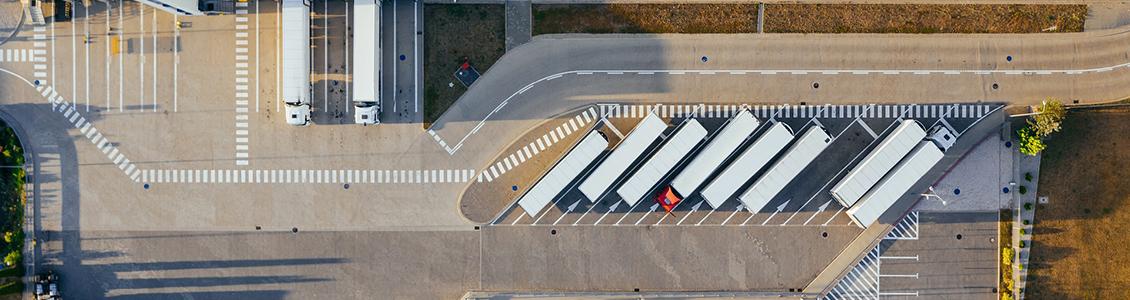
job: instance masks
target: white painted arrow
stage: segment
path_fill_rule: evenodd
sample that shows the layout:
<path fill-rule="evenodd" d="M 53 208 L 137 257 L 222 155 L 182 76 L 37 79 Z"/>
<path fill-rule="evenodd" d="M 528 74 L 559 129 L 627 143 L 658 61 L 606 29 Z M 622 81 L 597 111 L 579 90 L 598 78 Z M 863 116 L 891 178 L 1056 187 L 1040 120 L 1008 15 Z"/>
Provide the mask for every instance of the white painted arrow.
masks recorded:
<path fill-rule="evenodd" d="M 594 224 L 599 224 L 610 212 L 615 211 L 622 202 L 618 201 L 617 201 L 610 207 L 608 211 L 601 216 Z"/>
<path fill-rule="evenodd" d="M 648 213 L 646 214 L 638 220 L 637 221 L 635 224 L 635 225 L 639 225 L 649 214 L 656 211 L 656 210 L 659 206 L 659 204 L 653 204 L 649 209 Z"/>
<path fill-rule="evenodd" d="M 567 207 L 567 211 L 560 216 L 553 224 L 556 225 L 559 221 L 563 219 L 563 217 L 572 212 L 578 205 L 582 199 L 578 199 L 578 200 L 569 206 Z"/>
<path fill-rule="evenodd" d="M 777 207 L 776 211 L 771 214 L 761 225 L 766 225 L 772 218 L 783 210 L 791 200 L 790 198 L 789 200 L 788 200 Z"/>
<path fill-rule="evenodd" d="M 692 207 L 691 211 L 685 214 L 684 217 L 679 220 L 676 225 L 681 225 L 682 222 L 693 213 L 699 209 L 704 201 L 703 202 L 699 202 L 697 203 L 693 206 Z"/>
<path fill-rule="evenodd" d="M 741 212 L 744 208 L 744 206 L 740 204 L 736 207 L 736 210 L 729 215 L 721 224 L 721 225 L 725 225 L 730 220 L 739 212 Z"/>
<path fill-rule="evenodd" d="M 818 214 L 824 211 L 829 205 L 832 201 L 830 199 L 829 201 L 819 207 L 817 211 L 805 221 L 803 225 L 808 225 L 809 222 Z"/>

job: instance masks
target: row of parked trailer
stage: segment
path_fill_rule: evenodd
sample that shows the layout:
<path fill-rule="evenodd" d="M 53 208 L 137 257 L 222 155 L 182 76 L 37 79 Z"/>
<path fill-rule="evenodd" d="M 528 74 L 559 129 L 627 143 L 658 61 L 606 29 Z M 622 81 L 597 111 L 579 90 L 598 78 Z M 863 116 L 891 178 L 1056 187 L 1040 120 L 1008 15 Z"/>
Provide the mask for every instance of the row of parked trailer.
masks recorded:
<path fill-rule="evenodd" d="M 300 126 L 309 125 L 311 118 L 311 107 L 312 89 L 311 85 L 310 26 L 311 21 L 309 0 L 283 0 L 281 15 L 281 75 L 282 79 L 281 96 L 285 105 L 286 122 L 291 125 Z M 352 102 L 355 107 L 354 119 L 357 124 L 374 125 L 379 123 L 379 81 L 381 55 L 380 42 L 380 0 L 354 0 L 353 4 L 352 49 L 353 56 L 352 85 Z"/>
<path fill-rule="evenodd" d="M 698 154 L 692 154 L 708 136 L 707 130 L 694 118 L 687 119 L 651 153 L 646 153 L 669 126 L 652 112 L 644 117 L 600 163 L 593 165 L 609 146 L 608 139 L 595 129 L 572 149 L 517 201 L 527 214 L 535 216 L 571 183 L 581 179 L 578 189 L 592 202 L 602 199 L 619 183 L 616 194 L 631 207 L 646 197 L 669 175 L 675 175 L 662 194 L 674 192 L 682 199 L 697 193 L 712 207 L 716 208 L 735 195 L 745 208 L 753 212 L 759 212 L 827 148 L 833 139 L 822 126 L 812 125 L 796 137 L 792 128 L 782 122 L 773 122 L 744 149 L 740 149 L 762 124 L 748 110 L 742 110 L 724 124 Z M 929 139 L 921 124 L 912 120 L 904 120 L 834 186 L 831 193 L 861 228 L 874 222 L 938 162 L 954 139 L 944 127 L 938 127 Z M 633 163 L 642 157 L 647 158 L 633 171 Z M 680 165 L 686 165 L 678 174 L 670 174 Z M 750 180 L 754 181 L 747 189 L 740 191 Z M 581 173 L 591 167 L 592 171 L 585 175 Z"/>

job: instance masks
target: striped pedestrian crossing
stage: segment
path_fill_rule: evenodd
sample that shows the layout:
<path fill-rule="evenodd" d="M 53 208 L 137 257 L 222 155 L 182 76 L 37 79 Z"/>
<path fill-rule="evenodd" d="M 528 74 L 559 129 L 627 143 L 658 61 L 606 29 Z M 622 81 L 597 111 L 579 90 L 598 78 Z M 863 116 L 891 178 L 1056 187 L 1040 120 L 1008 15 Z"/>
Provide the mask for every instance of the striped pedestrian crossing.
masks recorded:
<path fill-rule="evenodd" d="M 129 159 L 92 124 L 86 118 L 81 116 L 81 114 L 74 103 L 67 102 L 64 97 L 60 96 L 54 88 L 41 83 L 35 87 L 50 103 L 53 111 L 61 114 L 63 118 L 69 122 L 75 128 L 79 130 L 81 136 L 85 137 L 89 141 L 96 147 L 129 178 L 134 181 L 137 182 L 142 171 Z"/>
<path fill-rule="evenodd" d="M 444 183 L 465 183 L 475 178 L 476 169 L 387 169 L 381 170 L 371 169 L 367 170 L 351 169 L 321 169 L 317 170 L 307 169 L 148 169 L 140 171 L 139 181 L 149 183 L 181 183 L 188 184 L 209 183 L 232 184 L 294 184 L 298 183 L 315 184 L 421 184 Z"/>
<path fill-rule="evenodd" d="M 741 109 L 749 109 L 757 118 L 853 118 L 857 117 L 870 118 L 968 118 L 975 119 L 983 117 L 992 111 L 993 106 L 986 104 L 876 104 L 854 105 L 796 105 L 718 104 L 634 104 L 630 105 L 599 105 L 600 114 L 612 118 L 641 118 L 648 112 L 653 111 L 662 118 L 679 118 L 694 115 L 701 118 L 730 118 Z"/>
<path fill-rule="evenodd" d="M 237 29 L 235 33 L 236 49 L 235 74 L 235 164 L 239 166 L 249 165 L 250 148 L 249 137 L 249 86 L 248 32 L 248 10 L 241 6 L 236 12 L 236 18 Z"/>
<path fill-rule="evenodd" d="M 29 62 L 46 62 L 46 49 L 9 49 L 0 49 L 0 63 Z"/>
<path fill-rule="evenodd" d="M 477 181 L 491 182 L 507 172 L 517 167 L 528 160 L 532 159 L 537 154 L 568 136 L 578 132 L 587 131 L 586 126 L 590 125 L 601 118 L 598 114 L 597 107 L 590 107 L 590 108 L 575 116 L 555 127 L 545 134 L 504 157 L 480 172 Z"/>

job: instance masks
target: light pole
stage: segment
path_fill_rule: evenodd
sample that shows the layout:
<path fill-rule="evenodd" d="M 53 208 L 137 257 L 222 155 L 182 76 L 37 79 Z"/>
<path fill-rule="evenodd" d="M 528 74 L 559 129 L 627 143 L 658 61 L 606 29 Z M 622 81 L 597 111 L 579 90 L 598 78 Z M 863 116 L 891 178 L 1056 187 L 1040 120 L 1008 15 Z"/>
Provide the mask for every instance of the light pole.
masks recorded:
<path fill-rule="evenodd" d="M 929 186 L 931 187 L 928 187 L 928 191 L 926 193 L 920 194 L 921 196 L 927 198 L 925 199 L 935 198 L 939 201 L 940 201 L 943 206 L 947 206 L 948 205 L 947 201 L 938 195 L 935 190 L 933 186 Z"/>

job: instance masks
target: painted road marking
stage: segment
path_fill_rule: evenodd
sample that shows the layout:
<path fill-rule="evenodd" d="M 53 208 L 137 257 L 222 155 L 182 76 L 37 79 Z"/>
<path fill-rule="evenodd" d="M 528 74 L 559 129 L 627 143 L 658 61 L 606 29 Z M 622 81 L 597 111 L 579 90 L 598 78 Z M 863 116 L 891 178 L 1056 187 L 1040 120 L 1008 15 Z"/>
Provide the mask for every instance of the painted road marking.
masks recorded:
<path fill-rule="evenodd" d="M 74 103 L 70 103 L 61 96 L 57 97 L 46 97 L 45 95 L 51 94 L 53 96 L 57 95 L 53 87 L 41 83 L 36 89 L 54 106 L 53 111 L 60 113 L 71 122 L 73 127 L 80 129 L 91 143 L 102 151 L 128 177 L 136 181 L 139 170 L 132 162 L 121 153 L 118 148 L 114 145 L 100 133 L 92 134 L 98 130 L 83 117 L 81 117 Z"/>
<path fill-rule="evenodd" d="M 470 181 L 475 173 L 474 169 L 436 169 L 414 170 L 361 170 L 351 169 L 329 170 L 258 169 L 254 170 L 210 169 L 147 169 L 141 171 L 141 178 L 148 183 L 227 183 L 240 184 L 315 183 L 319 184 L 330 183 L 371 184 L 420 184 L 443 183 L 461 183 Z M 448 174 L 448 178 L 443 178 L 438 174 Z"/>
<path fill-rule="evenodd" d="M 595 114 L 596 107 L 591 107 L 565 122 L 555 127 L 548 132 L 526 146 L 517 150 L 512 154 L 497 161 L 489 169 L 485 169 L 480 172 L 480 175 L 485 177 L 488 182 L 490 182 L 523 163 L 531 159 L 540 152 L 551 146 L 567 136 L 579 131 L 580 130 L 593 123 L 591 116 L 587 121 L 581 116 L 585 114 Z M 537 144 L 537 149 L 532 145 Z"/>
<path fill-rule="evenodd" d="M 249 77 L 248 79 L 249 70 L 246 56 L 241 56 L 236 58 L 235 75 L 236 88 L 235 95 L 235 107 L 236 111 L 235 118 L 235 128 L 248 128 L 249 94 L 247 93 Z M 248 36 L 247 27 L 248 19 L 246 16 L 249 10 L 243 9 L 236 10 L 237 17 L 235 18 L 237 30 L 235 34 L 236 53 L 248 53 Z M 235 157 L 235 164 L 238 166 L 245 166 L 249 164 L 249 138 L 250 140 L 249 130 L 236 130 Z M 258 56 L 258 52 L 256 52 L 256 59 Z"/>

